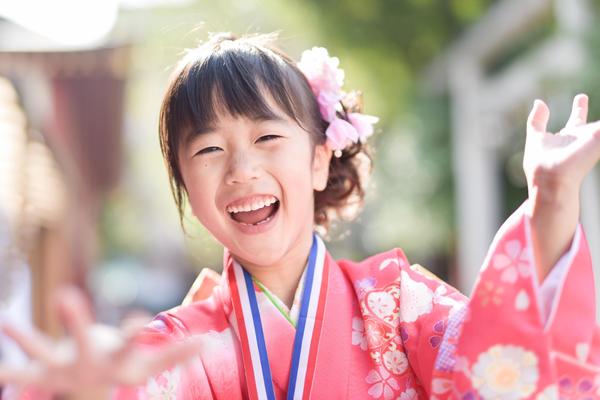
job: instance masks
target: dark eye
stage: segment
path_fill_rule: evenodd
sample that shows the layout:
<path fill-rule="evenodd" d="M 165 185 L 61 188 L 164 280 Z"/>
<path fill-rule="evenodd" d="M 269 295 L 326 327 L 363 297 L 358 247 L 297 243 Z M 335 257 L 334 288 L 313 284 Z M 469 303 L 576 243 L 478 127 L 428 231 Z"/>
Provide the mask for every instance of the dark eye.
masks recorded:
<path fill-rule="evenodd" d="M 268 141 L 270 141 L 281 137 L 281 136 L 270 134 L 272 135 L 266 135 L 262 136 L 257 139 L 257 142 Z"/>
<path fill-rule="evenodd" d="M 202 154 L 206 154 L 215 152 L 221 150 L 221 148 L 215 146 L 211 146 L 202 149 L 195 154 L 197 155 Z"/>

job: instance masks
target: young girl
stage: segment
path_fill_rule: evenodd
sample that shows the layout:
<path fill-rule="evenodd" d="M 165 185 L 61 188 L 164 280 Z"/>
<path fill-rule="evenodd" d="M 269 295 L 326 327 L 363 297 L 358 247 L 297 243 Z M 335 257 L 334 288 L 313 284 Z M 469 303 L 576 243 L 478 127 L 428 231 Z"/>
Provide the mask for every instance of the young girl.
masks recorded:
<path fill-rule="evenodd" d="M 179 211 L 188 201 L 195 216 L 225 248 L 222 276 L 203 270 L 182 306 L 159 314 L 134 340 L 102 347 L 90 332 L 90 317 L 76 292 L 64 295 L 62 309 L 79 350 L 74 357 L 59 359 L 42 340 L 7 327 L 6 331 L 37 361 L 35 370 L 0 369 L 0 380 L 30 385 L 30 398 L 43 391 L 81 391 L 83 387 L 108 388 L 113 399 L 517 399 L 600 398 L 600 334 L 596 325 L 593 273 L 585 237 L 579 224 L 578 193 L 583 178 L 600 158 L 600 123 L 587 124 L 587 96 L 577 95 L 567 127 L 555 135 L 546 132 L 549 110 L 541 100 L 535 103 L 528 122 L 524 165 L 530 197 L 502 226 L 492 244 L 470 300 L 417 264 L 412 266 L 399 248 L 360 261 L 333 260 L 315 230 L 327 228 L 330 222 L 360 205 L 364 194 L 364 174 L 371 166 L 365 144 L 377 119 L 361 113 L 359 100 L 342 92 L 343 72 L 322 47 L 305 52 L 298 64 L 273 47 L 268 36 L 236 38 L 222 33 L 188 54 L 177 67 L 164 98 L 160 118 L 160 140 Z"/>

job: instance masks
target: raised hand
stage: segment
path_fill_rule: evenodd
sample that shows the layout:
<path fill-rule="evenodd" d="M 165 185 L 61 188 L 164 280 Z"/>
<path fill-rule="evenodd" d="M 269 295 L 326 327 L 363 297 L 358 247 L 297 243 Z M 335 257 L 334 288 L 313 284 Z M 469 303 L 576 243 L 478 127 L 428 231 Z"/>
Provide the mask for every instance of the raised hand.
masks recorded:
<path fill-rule="evenodd" d="M 19 368 L 0 364 L 0 384 L 10 384 L 18 388 L 33 387 L 43 390 L 48 395 L 59 393 L 64 394 L 71 393 L 86 399 L 97 398 L 105 398 L 111 386 L 118 385 L 137 385 L 145 383 L 146 379 L 181 362 L 185 361 L 198 352 L 200 343 L 193 339 L 178 342 L 149 350 L 144 350 L 133 343 L 133 336 L 126 338 L 114 328 L 92 324 L 92 316 L 81 293 L 74 289 L 63 290 L 59 298 L 59 310 L 67 329 L 73 339 L 58 346 L 52 341 L 38 332 L 24 333 L 10 326 L 5 326 L 1 329 L 17 343 L 30 358 L 30 364 Z"/>
<path fill-rule="evenodd" d="M 579 219 L 579 193 L 583 179 L 598 162 L 600 158 L 600 122 L 587 123 L 588 105 L 588 96 L 581 94 L 574 98 L 571 114 L 569 120 L 561 131 L 555 134 L 547 132 L 547 128 L 550 112 L 546 104 L 540 100 L 536 100 L 528 120 L 524 159 L 523 165 L 528 184 L 534 253 L 540 280 L 544 278 L 563 253 L 568 249 Z"/>
<path fill-rule="evenodd" d="M 524 168 L 529 187 L 542 187 L 552 192 L 566 189 L 571 190 L 578 190 L 583 179 L 600 159 L 600 122 L 586 123 L 588 111 L 588 99 L 586 95 L 580 94 L 575 97 L 570 117 L 564 128 L 555 135 L 546 131 L 550 112 L 546 104 L 540 100 L 536 100 L 528 121 L 524 163 Z"/>

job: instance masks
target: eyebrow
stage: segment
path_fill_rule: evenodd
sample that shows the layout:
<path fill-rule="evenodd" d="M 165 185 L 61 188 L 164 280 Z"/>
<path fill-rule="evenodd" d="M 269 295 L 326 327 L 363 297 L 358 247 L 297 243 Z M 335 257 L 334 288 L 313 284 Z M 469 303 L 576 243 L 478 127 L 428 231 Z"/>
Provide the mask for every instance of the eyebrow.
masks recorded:
<path fill-rule="evenodd" d="M 187 147 L 197 138 L 202 135 L 214 133 L 218 130 L 218 127 L 213 125 L 207 125 L 192 131 L 185 136 L 187 136 L 184 141 L 184 145 Z M 273 113 L 269 115 L 261 115 L 248 118 L 253 122 L 257 123 L 268 122 L 288 122 L 285 118 L 277 114 Z"/>

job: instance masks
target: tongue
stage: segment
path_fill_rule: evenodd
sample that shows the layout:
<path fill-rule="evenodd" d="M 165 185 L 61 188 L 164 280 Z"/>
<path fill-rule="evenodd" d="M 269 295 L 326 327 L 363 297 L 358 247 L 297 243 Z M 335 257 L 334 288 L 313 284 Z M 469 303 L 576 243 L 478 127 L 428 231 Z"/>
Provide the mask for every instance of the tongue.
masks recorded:
<path fill-rule="evenodd" d="M 255 224 L 264 220 L 271 215 L 274 209 L 275 205 L 273 203 L 272 205 L 263 207 L 257 210 L 245 212 L 240 212 L 232 214 L 232 217 L 235 221 L 247 224 Z"/>

